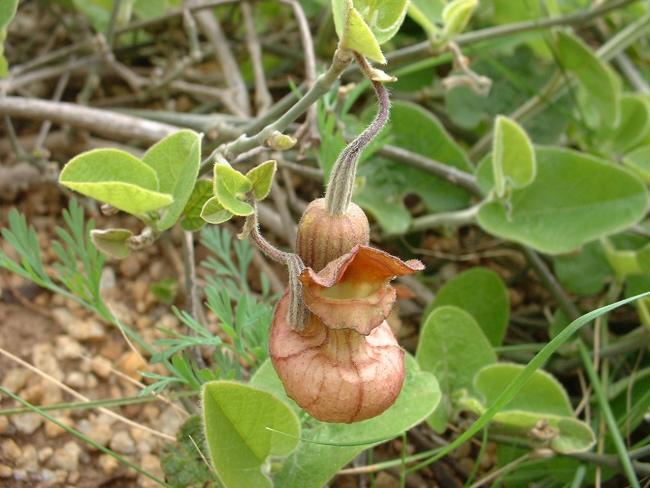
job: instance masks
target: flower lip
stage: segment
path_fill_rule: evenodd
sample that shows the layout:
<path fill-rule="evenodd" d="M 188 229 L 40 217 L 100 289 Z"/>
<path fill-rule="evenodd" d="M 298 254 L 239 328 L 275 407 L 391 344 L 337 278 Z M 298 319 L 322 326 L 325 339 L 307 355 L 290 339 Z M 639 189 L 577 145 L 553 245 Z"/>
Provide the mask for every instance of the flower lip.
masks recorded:
<path fill-rule="evenodd" d="M 316 315 L 331 329 L 352 329 L 363 335 L 367 335 L 384 320 L 389 313 L 396 298 L 396 292 L 389 284 L 390 280 L 397 276 L 410 275 L 425 268 L 419 260 L 402 261 L 398 258 L 378 249 L 363 245 L 356 245 L 350 252 L 331 262 L 322 270 L 317 273 L 310 268 L 305 269 L 300 277 L 303 286 L 305 302 L 310 311 Z"/>

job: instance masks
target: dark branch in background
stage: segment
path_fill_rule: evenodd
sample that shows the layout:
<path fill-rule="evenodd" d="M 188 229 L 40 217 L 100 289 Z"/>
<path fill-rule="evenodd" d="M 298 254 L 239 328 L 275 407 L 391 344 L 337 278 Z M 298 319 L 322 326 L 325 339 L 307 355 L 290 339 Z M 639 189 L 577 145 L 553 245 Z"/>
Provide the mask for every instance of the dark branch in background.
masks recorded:
<path fill-rule="evenodd" d="M 460 47 L 466 46 L 510 35 L 527 32 L 542 30 L 552 27 L 566 25 L 575 25 L 584 23 L 641 0 L 615 0 L 584 11 L 556 17 L 507 24 L 473 31 L 458 35 L 453 40 Z M 387 54 L 386 58 L 391 66 L 413 60 L 425 58 L 440 53 L 430 42 L 426 41 Z"/>
<path fill-rule="evenodd" d="M 153 144 L 168 135 L 180 129 L 171 125 L 150 121 L 140 118 L 99 109 L 86 107 L 71 103 L 50 101 L 19 97 L 7 96 L 9 97 L 0 97 L 0 114 L 18 118 L 26 118 L 34 120 L 48 120 L 60 124 L 68 124 L 88 130 L 106 137 L 114 137 L 120 140 L 140 140 L 149 144 Z"/>
<path fill-rule="evenodd" d="M 224 34 L 220 23 L 212 12 L 202 9 L 195 13 L 196 20 L 200 28 L 209 41 L 215 52 L 227 85 L 240 111 L 237 115 L 249 116 L 250 112 L 250 102 L 247 88 L 235 58 L 230 47 L 228 40 Z M 205 3 L 201 0 L 189 0 L 187 3 L 188 10 Z"/>
<path fill-rule="evenodd" d="M 435 175 L 457 186 L 464 188 L 474 195 L 481 197 L 482 193 L 473 176 L 468 173 L 446 164 L 426 157 L 399 147 L 390 145 L 385 145 L 377 152 L 381 155 L 397 161 L 403 162 L 413 167 Z"/>
<path fill-rule="evenodd" d="M 240 2 L 240 7 L 244 21 L 246 36 L 246 43 L 252 65 L 255 85 L 255 100 L 256 114 L 265 113 L 272 104 L 272 98 L 269 92 L 265 76 L 261 47 L 255 28 L 254 18 L 252 8 L 249 0 L 244 0 Z"/>
<path fill-rule="evenodd" d="M 183 252 L 184 279 L 186 302 L 186 307 L 193 319 L 202 324 L 205 324 L 203 311 L 202 309 L 200 292 L 197 283 L 194 246 L 194 233 L 187 231 L 183 231 L 183 244 L 182 248 Z M 207 366 L 204 360 L 200 347 L 198 345 L 191 348 L 192 354 L 199 368 L 206 368 Z M 190 334 L 194 336 L 198 335 L 194 330 L 190 330 Z"/>

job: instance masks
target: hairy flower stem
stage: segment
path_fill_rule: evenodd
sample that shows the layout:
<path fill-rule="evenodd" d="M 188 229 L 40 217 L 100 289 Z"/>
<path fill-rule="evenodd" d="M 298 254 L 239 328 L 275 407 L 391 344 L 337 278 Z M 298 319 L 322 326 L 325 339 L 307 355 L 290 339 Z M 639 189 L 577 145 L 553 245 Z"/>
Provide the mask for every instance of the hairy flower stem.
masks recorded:
<path fill-rule="evenodd" d="M 378 101 L 378 111 L 374 119 L 368 127 L 344 149 L 336 161 L 330 177 L 325 197 L 328 212 L 333 215 L 341 215 L 346 212 L 351 201 L 356 173 L 358 159 L 363 151 L 385 126 L 389 118 L 390 108 L 390 102 L 388 92 L 382 83 L 373 79 L 372 69 L 361 55 L 355 53 L 355 57 L 365 75 L 370 79 Z"/>
<path fill-rule="evenodd" d="M 257 208 L 253 200 L 254 213 L 247 217 L 242 233 L 239 236 L 240 238 L 249 237 L 266 256 L 288 268 L 290 302 L 288 314 L 289 323 L 295 330 L 299 331 L 304 328 L 307 315 L 303 297 L 302 283 L 299 278 L 305 267 L 301 258 L 296 254 L 279 250 L 264 238 L 261 233 L 257 219 Z"/>

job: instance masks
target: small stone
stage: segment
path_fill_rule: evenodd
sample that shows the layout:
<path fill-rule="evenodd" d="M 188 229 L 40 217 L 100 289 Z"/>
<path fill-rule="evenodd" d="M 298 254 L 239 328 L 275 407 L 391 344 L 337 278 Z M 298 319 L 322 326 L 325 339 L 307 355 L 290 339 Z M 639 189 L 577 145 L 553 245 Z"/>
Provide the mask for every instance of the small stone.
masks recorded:
<path fill-rule="evenodd" d="M 98 459 L 98 463 L 104 473 L 108 475 L 112 473 L 118 466 L 118 461 L 111 456 L 106 454 L 102 454 Z"/>
<path fill-rule="evenodd" d="M 182 423 L 182 421 L 179 417 L 178 413 L 171 407 L 167 407 L 162 413 L 158 420 L 158 425 L 160 426 L 160 430 L 165 433 L 170 435 L 175 436 Z"/>
<path fill-rule="evenodd" d="M 136 254 L 132 254 L 120 261 L 119 268 L 122 275 L 128 278 L 133 278 L 139 274 L 141 270 L 141 266 L 138 258 Z"/>
<path fill-rule="evenodd" d="M 140 376 L 139 370 L 144 369 L 147 365 L 140 355 L 132 351 L 128 351 L 122 355 L 118 361 L 118 369 L 127 375 L 134 379 L 138 379 Z"/>
<path fill-rule="evenodd" d="M 26 470 L 27 472 L 32 473 L 38 471 L 39 467 L 38 462 L 38 458 L 36 448 L 32 445 L 27 445 L 23 450 L 22 454 L 20 458 L 17 463 L 17 466 Z"/>
<path fill-rule="evenodd" d="M 78 423 L 78 427 L 80 431 L 87 435 L 96 442 L 102 445 L 107 446 L 113 435 L 112 424 L 108 416 L 103 415 L 93 418 L 92 421 L 87 420 L 83 420 Z"/>
<path fill-rule="evenodd" d="M 107 359 L 113 362 L 117 360 L 123 352 L 124 348 L 124 341 L 122 340 L 119 341 L 115 340 L 110 340 L 104 344 L 99 352 L 102 357 Z"/>
<path fill-rule="evenodd" d="M 86 386 L 86 378 L 84 374 L 78 371 L 73 371 L 69 373 L 66 379 L 66 382 L 70 387 L 78 389 L 85 388 Z"/>
<path fill-rule="evenodd" d="M 52 456 L 53 452 L 53 448 L 52 448 L 48 446 L 43 448 L 38 451 L 38 460 L 42 463 L 46 461 Z"/>
<path fill-rule="evenodd" d="M 88 374 L 85 379 L 86 383 L 86 388 L 89 389 L 93 389 L 97 387 L 98 385 L 98 381 L 96 376 L 92 374 Z"/>
<path fill-rule="evenodd" d="M 48 438 L 55 438 L 61 435 L 66 432 L 66 430 L 53 422 L 47 422 L 45 426 L 45 433 Z M 71 419 L 68 416 L 58 417 L 55 416 L 60 422 L 66 425 L 71 426 L 73 423 Z"/>
<path fill-rule="evenodd" d="M 59 359 L 76 359 L 81 357 L 84 353 L 84 349 L 82 345 L 77 341 L 68 336 L 64 335 L 58 337 L 56 342 L 57 346 L 56 350 L 56 354 Z"/>
<path fill-rule="evenodd" d="M 0 464 L 0 478 L 9 478 L 13 477 L 13 469 L 10 467 L 6 465 L 2 464 Z"/>
<path fill-rule="evenodd" d="M 14 469 L 13 474 L 13 478 L 18 481 L 26 481 L 28 477 L 27 471 L 23 469 Z"/>
<path fill-rule="evenodd" d="M 93 318 L 80 319 L 73 315 L 68 309 L 62 308 L 56 308 L 51 312 L 57 324 L 61 326 L 71 338 L 81 341 L 94 341 L 102 339 L 105 334 L 102 324 Z"/>
<path fill-rule="evenodd" d="M 12 439 L 8 439 L 3 441 L 0 445 L 0 452 L 2 452 L 3 456 L 11 461 L 16 462 L 18 461 L 22 454 L 22 450 L 18 444 Z"/>
<path fill-rule="evenodd" d="M 55 351 L 53 345 L 50 343 L 41 343 L 33 346 L 32 351 L 32 358 L 35 367 L 48 374 L 58 380 L 62 382 L 64 375 L 59 365 L 55 355 Z"/>
<path fill-rule="evenodd" d="M 127 431 L 120 431 L 115 434 L 112 438 L 109 445 L 111 449 L 120 453 L 127 454 L 133 454 L 135 451 L 135 445 L 133 440 L 130 436 Z"/>
<path fill-rule="evenodd" d="M 23 368 L 15 368 L 10 370 L 9 370 L 2 380 L 2 386 L 8 390 L 14 393 L 18 393 L 26 384 L 32 374 L 30 371 Z"/>
<path fill-rule="evenodd" d="M 92 318 L 88 318 L 83 320 L 77 320 L 72 324 L 68 330 L 68 333 L 75 339 L 82 341 L 87 341 L 92 342 L 102 340 L 105 336 L 104 326 L 98 321 Z"/>
<path fill-rule="evenodd" d="M 11 421 L 18 431 L 24 434 L 29 435 L 33 434 L 43 423 L 43 417 L 35 413 L 27 413 L 23 414 L 12 416 Z"/>
<path fill-rule="evenodd" d="M 6 433 L 7 433 L 9 426 L 9 421 L 7 417 L 5 416 L 0 416 L 0 435 Z"/>
<path fill-rule="evenodd" d="M 80 473 L 79 471 L 75 471 L 71 473 L 70 473 L 67 478 L 67 482 L 73 486 L 75 486 L 80 478 Z"/>
<path fill-rule="evenodd" d="M 160 414 L 160 412 L 159 408 L 154 405 L 148 404 L 150 405 L 147 405 L 143 408 L 142 413 L 145 419 L 149 420 L 153 420 L 158 418 Z"/>
<path fill-rule="evenodd" d="M 145 454 L 141 459 L 140 464 L 143 469 L 156 476 L 160 478 L 164 478 L 164 474 L 162 471 L 158 457 L 151 454 Z M 152 480 L 141 475 L 138 480 L 138 485 L 144 488 L 155 488 L 159 485 Z"/>
<path fill-rule="evenodd" d="M 111 373 L 111 362 L 101 356 L 97 356 L 93 358 L 91 363 L 92 371 L 100 377 L 106 379 Z"/>
<path fill-rule="evenodd" d="M 74 441 L 69 441 L 55 451 L 51 459 L 51 465 L 56 468 L 59 468 L 69 473 L 76 471 L 79 464 L 79 457 L 81 453 L 81 448 Z"/>

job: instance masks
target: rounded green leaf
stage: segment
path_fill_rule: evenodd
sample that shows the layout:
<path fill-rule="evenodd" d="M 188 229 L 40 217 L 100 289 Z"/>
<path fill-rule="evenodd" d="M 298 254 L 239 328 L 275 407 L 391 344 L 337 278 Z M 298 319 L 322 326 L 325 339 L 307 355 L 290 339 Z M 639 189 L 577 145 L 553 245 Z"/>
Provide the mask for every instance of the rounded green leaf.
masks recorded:
<path fill-rule="evenodd" d="M 371 20 L 368 24 L 376 39 L 380 45 L 385 43 L 393 37 L 398 31 L 404 20 L 407 11 L 409 0 L 355 0 L 355 6 L 361 13 L 367 8 L 366 18 Z"/>
<path fill-rule="evenodd" d="M 633 149 L 644 140 L 650 131 L 650 101 L 642 96 L 634 94 L 623 94 L 620 101 L 620 112 L 621 114 L 619 122 L 614 128 L 604 128 L 596 138 L 598 140 L 604 142 L 603 146 L 611 152 L 618 154 L 624 154 Z"/>
<path fill-rule="evenodd" d="M 252 185 L 253 193 L 256 200 L 262 200 L 266 198 L 270 192 L 273 181 L 273 179 L 277 169 L 277 164 L 275 160 L 269 160 L 251 169 L 246 175 Z"/>
<path fill-rule="evenodd" d="M 416 359 L 422 370 L 432 372 L 438 379 L 443 396 L 440 404 L 429 419 L 430 426 L 438 432 L 444 432 L 448 419 L 453 415 L 452 393 L 463 388 L 471 389 L 474 376 L 482 367 L 496 362 L 497 358 L 489 342 L 472 316 L 459 308 L 452 306 L 443 306 L 436 309 L 428 316 L 420 334 L 416 355 Z"/>
<path fill-rule="evenodd" d="M 607 278 L 613 275 L 613 271 L 603 250 L 602 244 L 598 241 L 594 241 L 583 246 L 579 252 L 556 256 L 553 258 L 554 270 L 557 277 L 561 284 L 570 292 L 585 296 L 594 294 L 599 292 L 604 288 Z"/>
<path fill-rule="evenodd" d="M 650 183 L 650 145 L 643 146 L 628 154 L 623 158 L 623 163 L 634 170 L 646 183 Z"/>
<path fill-rule="evenodd" d="M 494 132 L 493 166 L 496 196 L 504 197 L 508 191 L 509 187 L 522 189 L 534 181 L 536 173 L 536 167 L 535 152 L 531 141 L 523 128 L 514 121 L 504 116 L 497 116 Z"/>
<path fill-rule="evenodd" d="M 379 63 L 385 63 L 385 59 L 381 51 L 380 45 L 391 39 L 398 31 L 407 12 L 408 0 L 332 0 L 332 9 L 336 31 L 339 38 L 341 47 L 353 50 Z"/>
<path fill-rule="evenodd" d="M 302 436 L 305 440 L 300 442 L 299 446 L 283 463 L 281 468 L 273 477 L 276 487 L 322 488 L 344 466 L 366 449 L 397 436 L 416 425 L 429 416 L 440 400 L 440 391 L 435 377 L 429 373 L 421 371 L 414 359 L 408 353 L 405 358 L 406 378 L 401 393 L 393 406 L 379 416 L 365 421 L 348 424 L 336 424 L 320 422 L 306 415 Z M 286 398 L 283 387 L 271 364 L 268 360 L 260 367 L 251 381 L 251 384 L 268 389 L 282 398 Z M 295 403 L 287 399 L 294 409 L 300 410 Z"/>
<path fill-rule="evenodd" d="M 348 12 L 343 36 L 341 39 L 341 46 L 359 53 L 368 58 L 381 64 L 385 64 L 386 60 L 382 52 L 379 44 L 373 33 L 361 15 L 355 8 L 351 8 Z"/>
<path fill-rule="evenodd" d="M 453 0 L 446 5 L 442 13 L 442 16 L 444 24 L 444 31 L 447 36 L 452 36 L 461 32 L 464 30 L 478 4 L 478 0 Z"/>
<path fill-rule="evenodd" d="M 97 229 L 93 229 L 90 234 L 92 242 L 98 250 L 110 257 L 122 259 L 130 255 L 131 249 L 128 244 L 128 240 L 134 235 L 129 229 L 107 229 L 103 230 Z"/>
<path fill-rule="evenodd" d="M 243 216 L 251 215 L 254 211 L 252 206 L 243 200 L 248 192 L 252 190 L 253 186 L 251 181 L 245 176 L 227 164 L 217 163 L 214 167 L 214 192 L 219 202 L 223 207 L 234 215 Z"/>
<path fill-rule="evenodd" d="M 300 433 L 300 426 L 297 416 L 286 404 L 271 393 L 243 384 L 227 381 L 217 381 L 204 384 L 202 392 L 202 405 L 206 440 L 212 464 L 225 488 L 257 487 L 272 487 L 267 465 L 269 456 L 287 456 L 296 447 Z M 284 433 L 284 435 L 269 429 Z"/>
<path fill-rule="evenodd" d="M 9 23 L 14 16 L 16 12 L 18 5 L 18 0 L 3 0 L 0 4 L 0 30 L 4 29 Z"/>
<path fill-rule="evenodd" d="M 625 170 L 599 159 L 573 151 L 557 148 L 540 148 L 536 150 L 538 174 L 534 182 L 525 188 L 513 190 L 509 205 L 496 201 L 483 203 L 478 214 L 478 223 L 486 231 L 500 237 L 528 245 L 542 252 L 553 254 L 569 252 L 592 240 L 617 232 L 639 221 L 645 213 L 647 205 L 647 194 L 645 186 L 637 177 Z"/>
<path fill-rule="evenodd" d="M 599 116 L 599 126 L 607 125 L 612 126 L 618 123 L 620 114 L 619 107 L 620 90 L 615 75 L 609 66 L 599 59 L 589 47 L 579 37 L 561 30 L 557 35 L 556 44 L 557 57 L 563 68 L 569 71 L 575 76 L 587 97 L 588 105 L 594 107 Z"/>
<path fill-rule="evenodd" d="M 561 384 L 550 374 L 541 370 L 536 370 L 531 377 L 509 403 L 504 407 L 502 411 L 517 410 L 562 416 L 573 416 L 573 410 L 566 392 Z M 474 376 L 474 390 L 481 397 L 486 407 L 491 406 L 501 393 L 524 369 L 524 365 L 505 363 L 486 365 Z"/>
<path fill-rule="evenodd" d="M 493 418 L 490 425 L 493 432 L 514 436 L 519 436 L 532 441 L 536 446 L 547 442 L 550 448 L 559 453 L 566 454 L 585 451 L 591 448 L 595 442 L 595 435 L 587 424 L 573 417 L 551 415 L 519 410 L 510 410 L 497 413 Z M 539 438 L 535 440 L 534 432 L 539 432 Z M 549 436 L 549 441 L 543 438 Z"/>
<path fill-rule="evenodd" d="M 200 217 L 207 222 L 211 224 L 220 224 L 232 218 L 233 213 L 225 209 L 216 196 L 213 196 L 206 201 L 203 206 L 200 213 Z"/>
<path fill-rule="evenodd" d="M 493 346 L 501 345 L 507 328 L 509 315 L 509 298 L 507 289 L 502 279 L 493 271 L 486 268 L 478 267 L 460 273 L 447 282 L 437 293 L 434 299 L 422 316 L 427 317 L 430 312 L 436 308 L 447 305 L 453 305 L 471 314 L 481 328 L 487 338 Z"/>
<path fill-rule="evenodd" d="M 198 179 L 195 184 L 191 195 L 186 204 L 182 214 L 181 226 L 184 230 L 191 231 L 195 231 L 199 230 L 204 226 L 206 221 L 201 218 L 201 213 L 205 203 L 213 196 L 213 187 L 212 182 L 202 179 Z"/>
<path fill-rule="evenodd" d="M 157 224 L 158 230 L 165 230 L 173 226 L 180 216 L 192 192 L 198 174 L 201 158 L 201 135 L 189 130 L 181 130 L 164 138 L 149 149 L 143 157 L 143 162 L 153 168 L 157 175 L 159 183 L 159 191 L 171 194 L 174 200 L 172 204 L 166 208 Z"/>
<path fill-rule="evenodd" d="M 171 195 L 159 192 L 157 176 L 153 169 L 135 157 L 124 151 L 113 149 L 98 149 L 83 153 L 72 159 L 62 170 L 59 177 L 59 183 L 71 189 L 131 214 L 138 215 L 170 205 L 174 201 Z"/>

